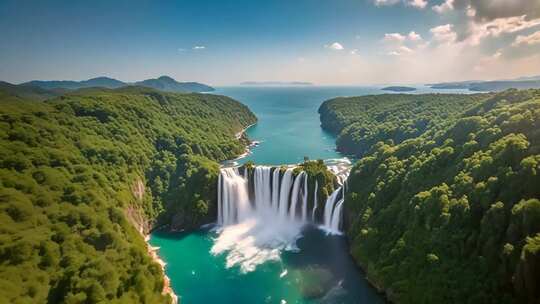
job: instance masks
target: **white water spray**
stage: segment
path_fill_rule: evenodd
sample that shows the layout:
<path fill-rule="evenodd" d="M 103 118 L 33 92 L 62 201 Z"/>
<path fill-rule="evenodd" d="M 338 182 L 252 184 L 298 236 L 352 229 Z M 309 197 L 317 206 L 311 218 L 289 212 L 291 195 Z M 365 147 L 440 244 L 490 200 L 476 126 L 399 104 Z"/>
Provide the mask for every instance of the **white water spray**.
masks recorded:
<path fill-rule="evenodd" d="M 297 202 L 298 202 L 299 188 L 304 176 L 305 176 L 305 172 L 301 172 L 296 178 L 293 185 L 292 195 L 290 203 L 289 215 L 290 215 L 291 220 L 295 220 L 296 216 Z"/>
<path fill-rule="evenodd" d="M 244 168 L 242 175 L 239 168 L 223 168 L 218 179 L 218 222 L 220 233 L 210 251 L 214 254 L 219 254 L 227 252 L 226 263 L 227 267 L 239 265 L 241 270 L 245 272 L 255 270 L 256 266 L 269 260 L 279 260 L 281 250 L 296 250 L 296 241 L 301 235 L 302 226 L 310 222 L 316 224 L 319 205 L 317 200 L 318 182 L 314 182 L 314 189 L 308 189 L 308 176 L 305 172 L 301 172 L 295 176 L 293 166 L 283 170 L 277 167 L 257 166 L 248 175 L 248 170 Z M 324 205 L 323 220 L 322 228 L 330 233 L 339 233 L 343 203 L 342 186 L 333 192 Z M 308 194 L 313 191 L 314 198 L 313 205 L 308 206 Z M 343 172 L 339 166 L 334 166 L 335 170 L 343 176 Z"/>
<path fill-rule="evenodd" d="M 335 227 L 339 228 L 340 214 L 339 212 L 334 218 L 334 214 L 338 210 L 337 205 L 340 205 L 340 211 L 341 209 L 341 204 L 339 203 L 343 201 L 339 199 L 342 191 L 341 187 L 338 188 L 326 199 L 323 217 L 323 228 L 330 233 L 339 233 L 339 229 L 332 229 Z"/>
<path fill-rule="evenodd" d="M 305 222 L 306 222 L 307 218 L 307 211 L 308 205 L 307 207 L 308 191 L 308 178 L 307 174 L 304 174 L 304 182 L 303 180 L 304 186 L 302 194 L 302 221 Z M 316 189 L 315 192 L 317 191 Z"/>
<path fill-rule="evenodd" d="M 312 221 L 315 222 L 316 216 L 316 211 L 318 207 L 317 192 L 318 194 L 318 183 L 319 182 L 315 181 L 314 202 L 313 207 L 314 205 L 314 207 L 312 211 Z"/>

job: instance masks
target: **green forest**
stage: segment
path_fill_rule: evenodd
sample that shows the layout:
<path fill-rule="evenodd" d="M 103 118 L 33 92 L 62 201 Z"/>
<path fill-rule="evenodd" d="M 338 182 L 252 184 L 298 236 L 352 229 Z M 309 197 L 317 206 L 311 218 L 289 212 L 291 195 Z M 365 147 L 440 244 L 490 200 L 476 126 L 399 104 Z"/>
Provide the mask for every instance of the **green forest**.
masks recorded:
<path fill-rule="evenodd" d="M 386 94 L 355 97 L 341 97 L 326 101 L 320 106 L 319 111 L 321 119 L 322 127 L 338 135 L 337 146 L 339 151 L 361 157 L 373 146 L 378 142 L 391 140 L 396 144 L 408 139 L 417 137 L 428 131 L 436 131 L 441 123 L 452 120 L 472 104 L 476 104 L 485 99 L 485 95 L 479 94 L 470 95 L 456 94 L 427 94 L 417 95 L 413 98 L 407 94 Z"/>
<path fill-rule="evenodd" d="M 232 158 L 244 152 L 246 138 L 237 139 L 234 135 L 257 120 L 247 107 L 227 97 L 214 95 L 165 93 L 146 88 L 132 87 L 117 89 L 84 89 L 63 94 L 35 88 L 17 88 L 1 86 L 0 94 L 0 303 L 36 303 L 51 302 L 74 303 L 153 303 L 170 301 L 169 296 L 162 294 L 164 284 L 161 267 L 150 258 L 142 235 L 154 226 L 170 224 L 173 229 L 188 228 L 211 220 L 215 207 L 215 190 L 220 161 Z"/>
<path fill-rule="evenodd" d="M 540 292 L 540 90 L 509 90 L 496 94 L 462 95 L 385 95 L 335 99 L 324 103 L 320 109 L 323 126 L 339 134 L 338 149 L 363 157 L 353 167 L 347 185 L 345 212 L 345 226 L 353 256 L 375 286 L 384 291 L 389 299 L 401 303 L 539 303 Z"/>

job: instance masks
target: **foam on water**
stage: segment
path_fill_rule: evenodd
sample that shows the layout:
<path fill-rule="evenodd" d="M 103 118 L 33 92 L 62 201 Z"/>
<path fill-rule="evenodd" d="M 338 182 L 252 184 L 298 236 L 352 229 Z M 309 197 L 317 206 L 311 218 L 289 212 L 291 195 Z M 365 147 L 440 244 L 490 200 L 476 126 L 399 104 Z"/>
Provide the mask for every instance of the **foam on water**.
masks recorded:
<path fill-rule="evenodd" d="M 307 224 L 322 224 L 321 228 L 331 234 L 339 234 L 342 216 L 343 196 L 343 186 L 335 190 L 328 198 L 324 206 L 323 218 L 318 223 L 314 213 L 318 209 L 317 196 L 318 184 L 314 183 L 314 189 L 308 189 L 308 174 L 303 172 L 293 175 L 295 167 L 290 166 L 284 170 L 278 167 L 256 166 L 250 175 L 245 167 L 241 173 L 238 167 L 222 168 L 218 181 L 218 235 L 211 250 L 214 255 L 226 254 L 226 267 L 239 266 L 242 272 L 249 272 L 255 270 L 257 266 L 268 261 L 278 261 L 283 250 L 297 250 L 296 242 L 301 236 L 302 227 Z M 328 168 L 337 176 L 340 183 L 345 179 L 350 168 L 350 162 L 346 159 L 328 160 Z M 314 202 L 308 207 L 308 191 L 314 191 Z"/>

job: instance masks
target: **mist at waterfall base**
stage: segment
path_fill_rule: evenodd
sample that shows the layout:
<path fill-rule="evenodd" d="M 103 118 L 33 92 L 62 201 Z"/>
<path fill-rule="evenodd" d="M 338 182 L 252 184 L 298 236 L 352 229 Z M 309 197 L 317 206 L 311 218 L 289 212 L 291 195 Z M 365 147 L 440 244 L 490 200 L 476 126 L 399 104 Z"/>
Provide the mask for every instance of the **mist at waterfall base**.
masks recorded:
<path fill-rule="evenodd" d="M 274 191 L 256 195 L 262 200 L 250 202 L 258 208 L 242 208 L 248 200 L 234 200 L 241 211 L 230 217 L 227 223 L 222 216 L 219 228 L 208 226 L 197 231 L 172 233 L 154 232 L 150 240 L 152 246 L 160 247 L 159 255 L 167 264 L 165 270 L 173 289 L 183 303 L 365 303 L 383 303 L 382 299 L 368 283 L 349 256 L 345 237 L 326 233 L 333 230 L 330 223 L 339 199 L 334 197 L 332 209 L 320 208 L 320 223 L 310 224 L 310 212 L 299 207 L 291 220 L 291 207 L 279 209 L 279 199 L 275 202 Z M 299 87 L 285 88 L 232 87 L 218 89 L 215 93 L 232 97 L 249 106 L 259 119 L 258 124 L 246 130 L 249 137 L 260 142 L 247 157 L 237 161 L 244 164 L 248 160 L 267 165 L 297 164 L 307 156 L 311 159 L 327 159 L 343 157 L 334 150 L 336 138 L 321 129 L 317 109 L 324 100 L 334 97 L 384 93 L 379 88 L 353 87 Z M 300 182 L 297 201 L 303 205 L 302 186 Z M 289 181 L 290 187 L 294 187 L 294 181 Z M 321 225 L 325 230 L 315 228 Z M 328 222 L 325 226 L 325 216 Z"/>
<path fill-rule="evenodd" d="M 283 171 L 278 167 L 257 166 L 251 172 L 251 177 L 246 169 L 241 175 L 239 168 L 223 168 L 218 183 L 218 216 L 217 221 L 219 233 L 211 250 L 213 254 L 226 254 L 226 267 L 239 266 L 242 273 L 254 271 L 259 265 L 269 261 L 279 261 L 281 251 L 297 251 L 296 242 L 301 236 L 301 230 L 307 225 L 321 226 L 327 233 L 338 234 L 341 220 L 341 209 L 343 201 L 341 187 L 335 190 L 325 203 L 323 208 L 317 201 L 316 193 L 318 186 L 316 182 L 309 188 L 308 183 L 308 175 L 304 172 L 300 172 L 295 177 L 293 166 Z M 307 201 L 310 193 L 314 194 L 311 200 Z"/>

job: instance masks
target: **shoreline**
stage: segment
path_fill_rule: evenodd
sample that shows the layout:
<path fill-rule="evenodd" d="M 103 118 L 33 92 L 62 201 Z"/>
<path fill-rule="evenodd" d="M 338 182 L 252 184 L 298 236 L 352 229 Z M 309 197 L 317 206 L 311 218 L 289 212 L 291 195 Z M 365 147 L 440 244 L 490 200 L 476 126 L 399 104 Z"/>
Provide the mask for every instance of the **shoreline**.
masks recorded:
<path fill-rule="evenodd" d="M 238 139 L 240 139 L 244 134 L 247 130 L 248 129 L 253 126 L 257 124 L 257 122 L 254 123 L 244 128 L 240 131 L 235 134 L 235 138 Z"/>
<path fill-rule="evenodd" d="M 166 263 L 159 257 L 158 252 L 159 247 L 153 247 L 149 242 L 151 233 L 154 229 L 151 224 L 142 217 L 139 213 L 128 207 L 126 214 L 128 220 L 134 227 L 143 239 L 146 245 L 147 253 L 155 263 L 159 264 L 162 270 L 163 276 L 163 287 L 162 294 L 164 295 L 168 294 L 172 299 L 171 303 L 178 304 L 178 296 L 174 292 L 170 284 L 170 280 L 165 273 L 165 267 Z M 139 199 L 142 200 L 145 190 L 142 180 L 138 180 L 132 190 L 134 195 Z"/>
<path fill-rule="evenodd" d="M 168 294 L 171 298 L 173 304 L 179 304 L 178 298 L 171 286 L 170 278 L 166 275 L 165 270 L 166 263 L 159 255 L 159 247 L 154 247 L 149 243 L 150 239 L 150 235 L 151 231 L 156 229 L 150 229 L 150 233 L 146 234 L 140 229 L 138 229 L 141 234 L 144 238 L 149 256 L 153 259 L 153 261 L 160 265 L 163 273 L 163 279 L 164 283 L 163 287 L 162 294 Z M 243 158 L 247 156 L 251 153 L 251 148 L 258 145 L 260 143 L 257 141 L 251 141 L 248 139 L 249 143 L 246 147 L 245 151 L 243 154 L 232 160 L 233 161 Z M 253 123 L 243 129 L 239 132 L 235 134 L 235 138 L 239 140 L 247 132 L 245 131 L 257 123 Z"/>
<path fill-rule="evenodd" d="M 225 160 L 221 162 L 220 163 L 220 167 L 227 167 L 231 165 L 234 166 L 238 165 L 237 161 L 246 157 L 250 155 L 251 153 L 252 148 L 256 147 L 262 142 L 254 140 L 250 140 L 246 135 L 245 138 L 248 142 L 249 143 L 245 145 L 245 149 L 243 153 L 232 159 Z M 257 124 L 257 122 L 254 123 L 250 125 L 249 125 L 240 131 L 235 134 L 235 139 L 239 140 L 244 136 L 246 131 L 251 127 Z"/>
<path fill-rule="evenodd" d="M 162 294 L 169 294 L 172 299 L 172 304 L 178 304 L 178 296 L 175 294 L 173 289 L 172 289 L 169 277 L 165 273 L 165 268 L 166 264 L 164 260 L 159 256 L 158 252 L 160 248 L 152 246 L 149 242 L 150 238 L 149 233 L 144 237 L 145 243 L 146 241 L 148 253 L 153 260 L 158 264 L 159 264 L 162 270 L 163 274 L 163 278 L 164 284 Z"/>

